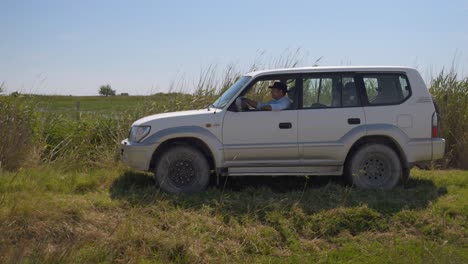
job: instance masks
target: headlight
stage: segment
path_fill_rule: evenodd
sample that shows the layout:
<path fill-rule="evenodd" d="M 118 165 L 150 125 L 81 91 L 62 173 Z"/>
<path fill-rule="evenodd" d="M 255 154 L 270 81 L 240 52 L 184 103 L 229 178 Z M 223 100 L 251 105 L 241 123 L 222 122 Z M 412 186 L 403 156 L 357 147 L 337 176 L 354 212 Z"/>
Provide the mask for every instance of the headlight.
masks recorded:
<path fill-rule="evenodd" d="M 148 135 L 151 129 L 151 127 L 149 126 L 133 126 L 131 129 L 129 137 L 129 141 L 134 142 L 139 142 L 145 137 Z"/>

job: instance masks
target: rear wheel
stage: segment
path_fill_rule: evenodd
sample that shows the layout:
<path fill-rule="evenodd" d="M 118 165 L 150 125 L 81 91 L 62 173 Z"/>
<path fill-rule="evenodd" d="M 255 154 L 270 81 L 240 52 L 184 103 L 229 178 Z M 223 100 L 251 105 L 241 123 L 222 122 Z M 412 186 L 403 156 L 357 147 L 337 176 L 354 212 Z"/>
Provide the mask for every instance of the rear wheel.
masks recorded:
<path fill-rule="evenodd" d="M 403 176 L 403 170 L 401 162 L 396 152 L 391 148 L 385 145 L 379 144 L 368 144 L 370 145 L 365 145 L 357 150 L 351 158 L 350 162 L 347 164 L 346 173 L 353 185 L 354 185 L 360 188 L 369 189 L 391 189 L 399 183 Z"/>
<path fill-rule="evenodd" d="M 157 164 L 155 172 L 156 181 L 159 183 L 160 188 L 164 191 L 172 193 L 191 193 L 203 191 L 207 186 L 209 182 L 210 174 L 209 164 L 205 156 L 201 152 L 194 148 L 187 146 L 174 146 L 162 154 L 162 155 Z"/>

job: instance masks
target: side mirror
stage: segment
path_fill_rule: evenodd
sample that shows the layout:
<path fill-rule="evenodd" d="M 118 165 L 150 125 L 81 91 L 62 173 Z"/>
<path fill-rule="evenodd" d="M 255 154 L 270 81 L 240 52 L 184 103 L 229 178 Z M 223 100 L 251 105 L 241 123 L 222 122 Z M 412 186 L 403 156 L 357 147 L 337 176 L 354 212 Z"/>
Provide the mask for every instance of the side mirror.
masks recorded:
<path fill-rule="evenodd" d="M 235 103 L 235 107 L 237 112 L 242 112 L 243 98 L 244 97 L 238 97 L 237 99 L 236 97 Z"/>

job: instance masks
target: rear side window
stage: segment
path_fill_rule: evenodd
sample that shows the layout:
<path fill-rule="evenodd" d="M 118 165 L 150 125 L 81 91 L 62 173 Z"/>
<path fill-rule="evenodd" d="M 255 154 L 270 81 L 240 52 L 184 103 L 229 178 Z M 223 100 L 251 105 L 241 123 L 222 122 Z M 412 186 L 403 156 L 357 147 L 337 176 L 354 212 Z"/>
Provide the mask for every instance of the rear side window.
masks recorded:
<path fill-rule="evenodd" d="M 332 90 L 333 84 L 332 86 L 333 79 L 327 77 L 323 78 L 317 77 L 318 78 L 307 78 L 303 80 L 304 91 L 303 98 L 303 106 L 307 108 L 322 107 L 330 107 L 335 106 L 332 101 L 333 101 Z"/>
<path fill-rule="evenodd" d="M 334 76 L 317 76 L 305 77 L 303 80 L 303 108 L 325 108 L 348 107 L 360 106 L 359 98 L 357 94 L 356 85 L 352 76 L 344 76 L 336 75 Z"/>
<path fill-rule="evenodd" d="M 363 79 L 366 93 L 370 105 L 383 105 L 396 104 L 400 103 L 404 101 L 410 96 L 411 92 L 409 84 L 407 80 L 406 76 L 397 74 L 373 74 L 371 75 L 363 75 Z"/>

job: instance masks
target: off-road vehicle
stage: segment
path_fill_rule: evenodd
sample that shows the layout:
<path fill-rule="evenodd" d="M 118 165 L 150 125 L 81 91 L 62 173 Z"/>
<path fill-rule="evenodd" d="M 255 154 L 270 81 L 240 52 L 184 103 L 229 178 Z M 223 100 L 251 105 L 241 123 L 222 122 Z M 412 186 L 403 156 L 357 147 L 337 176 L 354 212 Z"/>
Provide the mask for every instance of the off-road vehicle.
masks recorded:
<path fill-rule="evenodd" d="M 267 70 L 248 73 L 241 77 L 212 104 L 205 109 L 152 115 L 136 121 L 132 126 L 128 139 L 122 141 L 121 153 L 124 162 L 134 169 L 154 172 L 160 187 L 167 192 L 200 192 L 209 184 L 209 177 L 263 175 L 273 176 L 288 175 L 344 175 L 357 187 L 390 189 L 408 178 L 410 168 L 416 164 L 443 158 L 446 141 L 438 136 L 439 118 L 432 98 L 423 80 L 417 70 L 405 67 L 308 67 L 300 68 Z M 268 86 L 275 82 L 280 82 L 287 85 L 290 108 L 279 111 L 260 111 L 244 106 L 242 97 L 262 101 L 271 100 Z"/>

